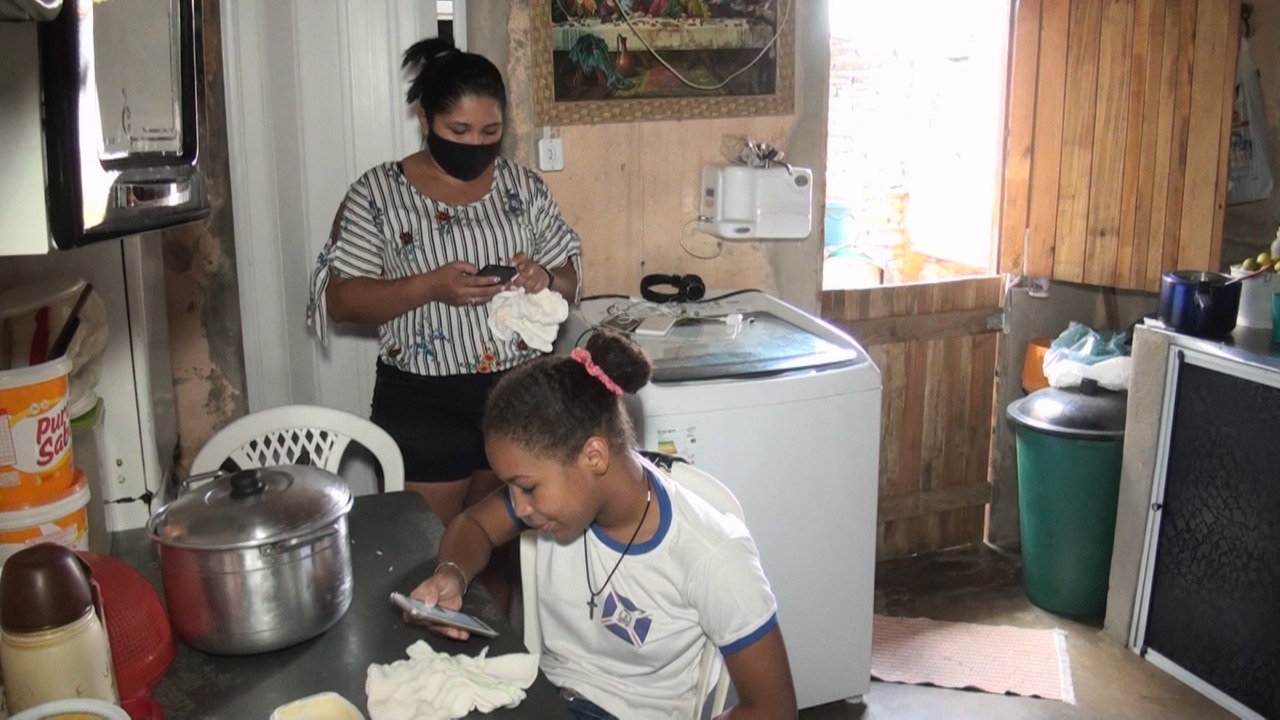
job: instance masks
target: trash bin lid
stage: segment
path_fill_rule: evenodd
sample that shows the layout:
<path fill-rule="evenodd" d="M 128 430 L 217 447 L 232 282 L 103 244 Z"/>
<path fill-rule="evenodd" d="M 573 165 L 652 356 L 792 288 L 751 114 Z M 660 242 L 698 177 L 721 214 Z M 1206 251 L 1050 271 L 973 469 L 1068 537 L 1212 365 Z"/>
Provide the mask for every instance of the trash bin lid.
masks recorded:
<path fill-rule="evenodd" d="M 1079 388 L 1047 388 L 1039 390 L 1010 404 L 1007 409 L 1008 418 L 1017 424 L 1052 435 L 1077 439 L 1106 440 L 1121 439 L 1124 433 L 1127 404 L 1127 393 L 1107 391 L 1090 383 Z"/>

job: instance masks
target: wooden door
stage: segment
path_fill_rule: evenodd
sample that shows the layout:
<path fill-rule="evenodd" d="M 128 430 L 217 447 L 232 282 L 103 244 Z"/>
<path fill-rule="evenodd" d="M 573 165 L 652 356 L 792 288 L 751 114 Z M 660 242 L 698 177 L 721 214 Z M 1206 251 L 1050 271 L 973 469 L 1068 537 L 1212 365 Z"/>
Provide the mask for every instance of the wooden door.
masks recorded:
<path fill-rule="evenodd" d="M 908 556 L 914 553 L 981 542 L 985 535 L 985 507 L 990 498 L 989 469 L 997 334 L 1001 326 L 1003 279 L 987 276 L 944 281 L 822 293 L 822 317 L 858 338 L 881 370 L 883 387 L 877 546 L 878 561 Z"/>
<path fill-rule="evenodd" d="M 999 270 L 1093 285 L 1157 291 L 1161 272 L 1174 269 L 1219 269 L 1240 0 L 1018 0 L 1015 12 L 1008 101 L 1008 126 Z"/>

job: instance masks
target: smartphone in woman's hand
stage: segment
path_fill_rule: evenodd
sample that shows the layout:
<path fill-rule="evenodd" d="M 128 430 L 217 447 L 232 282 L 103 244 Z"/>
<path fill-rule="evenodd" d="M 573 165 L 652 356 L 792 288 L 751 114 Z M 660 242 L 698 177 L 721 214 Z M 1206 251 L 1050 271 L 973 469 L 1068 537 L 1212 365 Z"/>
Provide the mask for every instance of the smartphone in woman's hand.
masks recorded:
<path fill-rule="evenodd" d="M 493 264 L 487 264 L 476 273 L 477 276 L 490 276 L 497 277 L 502 285 L 508 283 L 513 279 L 517 273 L 517 269 L 513 266 Z"/>

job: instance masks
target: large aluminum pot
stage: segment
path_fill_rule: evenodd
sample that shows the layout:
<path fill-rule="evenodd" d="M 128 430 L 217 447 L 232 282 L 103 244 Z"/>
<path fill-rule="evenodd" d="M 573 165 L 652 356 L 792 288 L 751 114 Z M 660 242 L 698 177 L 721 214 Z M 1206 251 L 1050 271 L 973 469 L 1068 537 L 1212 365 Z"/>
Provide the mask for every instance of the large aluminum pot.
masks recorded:
<path fill-rule="evenodd" d="M 352 575 L 347 518 L 352 502 L 350 490 L 339 476 L 309 466 L 277 466 L 224 475 L 194 487 L 185 487 L 181 495 L 151 516 L 146 527 L 158 549 L 167 608 L 177 636 L 190 646 L 214 654 L 254 654 L 282 648 L 318 635 L 334 625 L 346 613 L 352 598 Z"/>

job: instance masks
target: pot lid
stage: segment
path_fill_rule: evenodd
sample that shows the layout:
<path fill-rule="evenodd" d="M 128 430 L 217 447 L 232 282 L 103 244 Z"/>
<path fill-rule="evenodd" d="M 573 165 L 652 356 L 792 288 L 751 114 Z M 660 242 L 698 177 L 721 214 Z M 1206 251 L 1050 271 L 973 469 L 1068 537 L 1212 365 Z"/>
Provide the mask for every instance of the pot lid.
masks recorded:
<path fill-rule="evenodd" d="M 152 536 L 163 545 L 201 549 L 230 549 L 257 546 L 291 538 L 325 527 L 347 513 L 352 506 L 352 496 L 346 483 L 337 475 L 315 467 L 296 465 L 286 465 L 247 470 L 218 477 L 187 491 L 155 513 L 146 524 Z"/>
<path fill-rule="evenodd" d="M 1052 435 L 1081 439 L 1107 440 L 1123 438 L 1127 406 L 1127 394 L 1100 389 L 1094 382 L 1087 380 L 1080 388 L 1043 388 L 1008 405 L 1007 414 L 1014 423 Z"/>

